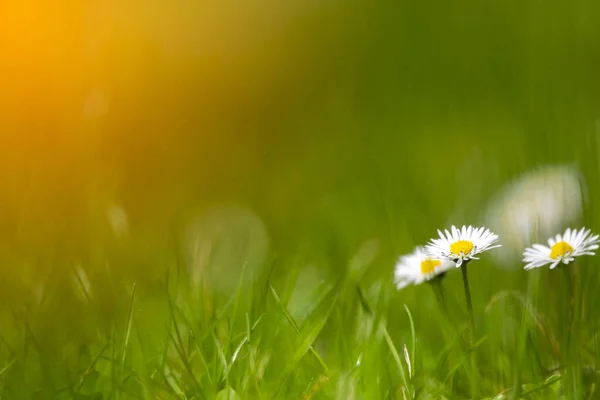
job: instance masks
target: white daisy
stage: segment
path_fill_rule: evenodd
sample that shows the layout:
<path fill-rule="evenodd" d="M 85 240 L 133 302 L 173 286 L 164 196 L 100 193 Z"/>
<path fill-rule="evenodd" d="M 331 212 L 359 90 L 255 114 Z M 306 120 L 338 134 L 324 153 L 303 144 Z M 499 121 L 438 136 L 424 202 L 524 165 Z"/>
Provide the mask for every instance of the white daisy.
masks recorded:
<path fill-rule="evenodd" d="M 596 255 L 593 251 L 599 248 L 599 235 L 590 236 L 591 230 L 583 228 L 579 230 L 568 228 L 563 235 L 557 234 L 556 237 L 548 239 L 548 246 L 538 244 L 534 244 L 523 253 L 523 262 L 529 263 L 524 268 L 527 270 L 545 265 L 551 263 L 550 269 L 554 269 L 561 262 L 566 265 L 571 262 L 577 257 L 583 255 Z"/>
<path fill-rule="evenodd" d="M 455 264 L 449 260 L 439 259 L 429 257 L 422 247 L 417 247 L 413 253 L 401 256 L 395 268 L 395 282 L 397 289 L 401 289 L 411 284 L 416 285 L 432 279 L 448 270 L 453 268 Z"/>
<path fill-rule="evenodd" d="M 498 235 L 483 227 L 479 228 L 475 228 L 471 226 L 463 226 L 460 230 L 452 225 L 450 233 L 446 228 L 445 233 L 438 229 L 439 239 L 432 239 L 425 249 L 431 257 L 451 260 L 456 263 L 456 267 L 460 267 L 463 262 L 473 259 L 477 259 L 476 255 L 483 252 L 501 246 L 494 243 L 498 242 Z"/>

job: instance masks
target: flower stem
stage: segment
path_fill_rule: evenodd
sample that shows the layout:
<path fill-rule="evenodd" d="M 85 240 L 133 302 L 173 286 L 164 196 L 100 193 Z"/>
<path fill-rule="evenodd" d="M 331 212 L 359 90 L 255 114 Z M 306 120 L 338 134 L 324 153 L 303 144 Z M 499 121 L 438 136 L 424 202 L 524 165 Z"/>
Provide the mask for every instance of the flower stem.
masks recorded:
<path fill-rule="evenodd" d="M 468 344 L 470 355 L 470 364 L 472 376 L 470 380 L 471 386 L 471 394 L 472 398 L 476 398 L 478 391 L 478 387 L 477 382 L 479 378 L 475 353 L 473 348 L 475 340 L 475 322 L 469 285 L 467 271 L 468 259 L 462 263 L 461 268 L 466 301 L 471 327 L 471 331 L 468 337 Z"/>
<path fill-rule="evenodd" d="M 566 289 L 568 305 L 566 330 L 565 347 L 567 356 L 570 352 L 570 347 L 572 335 L 574 329 L 575 311 L 576 300 L 575 295 L 574 281 L 572 275 L 573 270 L 575 266 L 566 265 L 561 267 L 564 272 Z"/>
<path fill-rule="evenodd" d="M 448 308 L 442 286 L 442 282 L 443 277 L 440 276 L 435 278 L 431 281 L 431 285 L 439 305 L 443 311 L 445 317 L 451 320 Z"/>
<path fill-rule="evenodd" d="M 564 271 L 564 281 L 566 288 L 565 292 L 567 305 L 563 312 L 567 312 L 564 318 L 566 323 L 563 323 L 565 331 L 563 338 L 564 349 L 562 352 L 565 365 L 565 376 L 571 376 L 565 383 L 565 392 L 571 395 L 568 397 L 576 397 L 578 390 L 582 384 L 582 378 L 581 373 L 582 369 L 580 347 L 581 343 L 579 341 L 580 335 L 581 305 L 582 301 L 577 270 L 578 265 L 574 263 L 572 264 L 559 267 Z"/>
<path fill-rule="evenodd" d="M 467 273 L 467 267 L 468 261 L 464 261 L 460 268 L 462 273 L 463 283 L 468 312 L 471 324 L 472 335 L 474 335 L 475 328 L 475 324 L 473 310 L 471 297 L 470 290 Z"/>

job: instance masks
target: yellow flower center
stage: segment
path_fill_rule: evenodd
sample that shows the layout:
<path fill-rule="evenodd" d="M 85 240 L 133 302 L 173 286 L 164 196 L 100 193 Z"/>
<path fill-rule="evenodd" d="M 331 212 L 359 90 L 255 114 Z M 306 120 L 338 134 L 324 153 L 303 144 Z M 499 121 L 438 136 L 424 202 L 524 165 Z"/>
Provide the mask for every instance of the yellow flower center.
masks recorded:
<path fill-rule="evenodd" d="M 455 255 L 461 255 L 461 253 L 464 255 L 468 255 L 473 250 L 474 246 L 472 242 L 464 240 L 460 240 L 456 242 L 455 242 L 450 245 L 450 252 Z"/>
<path fill-rule="evenodd" d="M 422 274 L 429 274 L 434 272 L 435 268 L 441 265 L 441 260 L 431 259 L 427 259 L 423 260 L 420 265 Z"/>
<path fill-rule="evenodd" d="M 556 243 L 552 246 L 551 251 L 550 257 L 553 259 L 557 259 L 559 257 L 563 256 L 572 252 L 573 248 L 567 243 L 563 241 L 561 241 Z"/>

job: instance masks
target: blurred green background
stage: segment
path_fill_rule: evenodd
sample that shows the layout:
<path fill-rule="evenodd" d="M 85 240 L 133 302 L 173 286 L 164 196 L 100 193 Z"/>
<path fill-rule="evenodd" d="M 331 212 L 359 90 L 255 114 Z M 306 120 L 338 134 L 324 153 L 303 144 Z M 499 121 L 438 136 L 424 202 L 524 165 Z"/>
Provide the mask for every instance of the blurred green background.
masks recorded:
<path fill-rule="evenodd" d="M 278 311 L 268 285 L 272 285 L 299 324 L 319 314 L 327 296 L 340 296 L 318 337 L 327 362 L 342 372 L 354 364 L 338 346 L 357 322 L 358 296 L 347 280 L 357 279 L 385 320 L 399 349 L 411 336 L 403 304 L 408 304 L 415 320 L 424 371 L 440 381 L 446 375 L 431 367 L 445 344 L 432 292 L 426 286 L 394 292 L 392 282 L 394 261 L 450 224 L 483 224 L 486 206 L 505 183 L 532 169 L 549 164 L 570 164 L 581 173 L 585 191 L 583 213 L 575 222 L 597 228 L 598 158 L 600 107 L 600 6 L 595 2 L 460 1 L 451 3 L 401 1 L 310 1 L 180 2 L 81 2 L 3 4 L 0 10 L 0 276 L 0 390 L 7 398 L 86 397 L 93 398 L 174 398 L 180 395 L 152 373 L 163 370 L 172 317 L 167 292 L 187 317 L 187 327 L 209 333 L 196 342 L 218 366 L 218 347 L 210 338 L 223 312 L 229 316 L 223 348 L 229 358 L 240 340 L 234 335 L 265 313 L 263 348 L 271 348 L 262 391 L 242 385 L 249 371 L 240 366 L 235 379 L 207 381 L 197 365 L 198 386 L 174 360 L 186 398 L 211 398 L 224 387 L 231 386 L 244 398 L 302 397 L 319 374 L 312 359 L 277 393 L 278 371 L 289 363 L 291 329 Z M 505 310 L 504 336 L 491 334 L 486 375 L 481 396 L 497 393 L 515 383 L 544 380 L 545 372 L 530 366 L 516 367 L 520 314 Z M 505 289 L 531 290 L 517 257 L 514 266 L 496 265 L 485 254 L 471 273 L 476 312 L 481 313 L 493 294 Z M 398 372 L 385 356 L 372 361 L 373 374 L 386 370 L 385 377 L 365 377 L 360 398 L 400 398 Z M 318 395 L 334 398 L 345 384 L 340 375 L 326 375 L 330 380 Z M 106 372 L 99 362 L 96 380 L 80 379 L 106 344 Z M 458 307 L 463 307 L 459 274 L 449 274 L 447 287 Z M 460 396 L 467 392 L 464 376 L 442 391 Z M 136 292 L 131 339 L 126 334 L 134 281 Z M 600 318 L 588 313 L 587 339 L 600 328 Z M 590 268 L 580 278 L 593 288 L 599 275 Z M 555 306 L 552 299 L 540 301 L 552 324 Z M 238 314 L 224 306 L 234 297 Z M 597 297 L 592 289 L 585 292 L 591 305 Z M 110 370 L 124 349 L 122 366 Z"/>

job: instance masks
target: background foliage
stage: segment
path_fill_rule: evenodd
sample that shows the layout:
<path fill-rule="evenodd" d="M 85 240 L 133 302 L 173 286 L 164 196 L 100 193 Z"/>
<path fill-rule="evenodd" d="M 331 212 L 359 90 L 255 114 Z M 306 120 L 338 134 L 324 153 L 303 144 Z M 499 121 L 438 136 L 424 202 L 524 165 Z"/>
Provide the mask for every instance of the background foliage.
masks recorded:
<path fill-rule="evenodd" d="M 445 315 L 428 284 L 395 292 L 392 279 L 395 260 L 450 224 L 483 224 L 486 207 L 505 183 L 548 163 L 570 165 L 579 172 L 584 189 L 582 212 L 573 222 L 600 230 L 595 207 L 599 193 L 598 127 L 600 99 L 599 5 L 593 1 L 509 2 L 311 1 L 181 2 L 75 2 L 3 4 L 0 9 L 0 277 L 0 394 L 7 399 L 79 398 L 211 399 L 264 398 L 306 399 L 485 398 L 503 394 L 508 398 L 593 398 L 597 391 L 598 275 L 595 257 L 576 264 L 572 286 L 567 286 L 562 271 L 522 271 L 518 248 L 507 246 L 496 251 L 518 254 L 514 261 L 499 262 L 486 254 L 469 268 L 476 316 L 476 349 L 471 353 L 463 345 L 467 320 L 459 273 L 449 273 L 443 284 L 450 315 Z M 404 357 L 405 343 L 411 364 L 410 372 Z"/>

